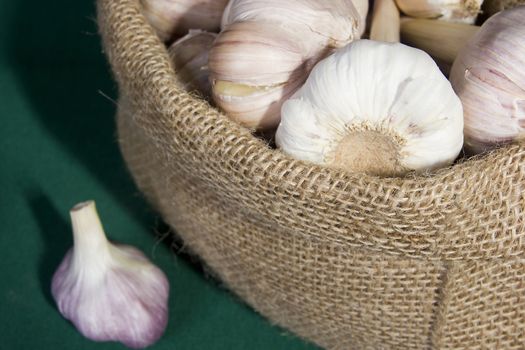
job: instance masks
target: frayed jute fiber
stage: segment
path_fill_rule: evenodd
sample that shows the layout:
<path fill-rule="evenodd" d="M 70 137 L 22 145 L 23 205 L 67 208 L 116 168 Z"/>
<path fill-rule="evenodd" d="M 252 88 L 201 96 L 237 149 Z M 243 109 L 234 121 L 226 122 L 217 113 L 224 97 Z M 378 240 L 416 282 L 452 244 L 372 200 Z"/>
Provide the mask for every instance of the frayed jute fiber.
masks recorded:
<path fill-rule="evenodd" d="M 139 188 L 194 253 L 198 255 L 230 289 L 268 319 L 321 346 L 330 349 L 525 349 L 525 199 L 525 145 L 510 145 L 485 156 L 461 162 L 432 175 L 385 179 L 324 168 L 294 160 L 271 148 L 202 100 L 183 91 L 163 45 L 142 16 L 137 0 L 98 0 L 98 19 L 106 53 L 119 88 L 118 132 L 122 153 Z"/>

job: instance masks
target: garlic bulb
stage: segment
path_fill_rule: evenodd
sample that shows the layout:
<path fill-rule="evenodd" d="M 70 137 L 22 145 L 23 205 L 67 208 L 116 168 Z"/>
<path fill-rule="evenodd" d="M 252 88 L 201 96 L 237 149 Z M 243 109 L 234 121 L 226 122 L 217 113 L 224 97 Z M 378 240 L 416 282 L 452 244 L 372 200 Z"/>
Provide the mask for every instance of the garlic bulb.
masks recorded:
<path fill-rule="evenodd" d="M 169 287 L 167 279 L 161 270 L 155 266 L 139 251 L 131 246 L 112 244 L 106 238 L 93 201 L 76 204 L 70 212 L 73 228 L 74 246 L 66 255 L 53 277 L 52 284 L 52 294 L 62 315 L 73 323 L 80 332 L 89 339 L 100 341 L 118 341 L 132 348 L 141 348 L 151 345 L 160 338 L 167 324 L 167 304 Z"/>
<path fill-rule="evenodd" d="M 404 18 L 401 22 L 401 41 L 406 44 L 423 50 L 432 56 L 436 61 L 442 65 L 442 69 L 447 76 L 453 63 L 459 52 L 466 44 L 470 38 L 476 34 L 480 27 L 478 26 L 461 23 L 453 23 L 442 21 L 427 19 L 423 19 Z"/>
<path fill-rule="evenodd" d="M 232 0 L 225 11 L 222 24 L 223 30 L 219 35 L 210 53 L 209 64 L 214 100 L 230 117 L 247 127 L 262 130 L 276 128 L 280 118 L 280 106 L 305 80 L 310 70 L 316 62 L 331 52 L 334 48 L 342 46 L 359 37 L 363 24 L 356 9 L 350 0 L 337 0 L 329 2 L 322 2 L 311 0 L 270 1 L 254 0 Z"/>
<path fill-rule="evenodd" d="M 501 144 L 525 137 L 525 6 L 521 6 L 501 12 L 491 17 L 483 24 L 478 32 L 460 52 L 452 67 L 450 78 L 452 85 L 463 103 L 465 122 L 465 147 L 471 153 L 480 153 L 491 149 Z"/>
<path fill-rule="evenodd" d="M 397 4 L 402 12 L 407 15 L 418 18 L 436 18 L 442 20 L 454 22 L 473 23 L 480 12 L 480 8 L 484 0 L 396 0 Z"/>
<path fill-rule="evenodd" d="M 401 175 L 411 170 L 424 171 L 450 164 L 460 152 L 463 139 L 462 127 L 463 123 L 461 103 L 448 82 L 428 55 L 422 51 L 397 43 L 386 43 L 368 40 L 358 40 L 337 51 L 317 64 L 312 71 L 306 82 L 282 107 L 282 119 L 276 134 L 276 144 L 286 153 L 296 158 L 327 166 L 382 176 Z"/>
<path fill-rule="evenodd" d="M 221 20 L 224 9 L 229 0 L 140 0 L 143 12 L 146 18 L 156 31 L 160 39 L 164 41 L 170 41 L 178 36 L 185 35 L 189 29 L 200 29 L 212 32 L 219 30 Z"/>
<path fill-rule="evenodd" d="M 482 7 L 483 13 L 486 15 L 491 16 L 498 12 L 515 7 L 521 5 L 525 5 L 525 0 L 485 0 Z"/>
<path fill-rule="evenodd" d="M 168 51 L 177 72 L 177 76 L 183 84 L 184 88 L 188 91 L 198 91 L 208 100 L 211 96 L 211 85 L 209 81 L 208 55 L 213 43 L 216 38 L 217 34 L 198 30 L 190 30 L 188 34 L 175 42 L 169 47 Z"/>

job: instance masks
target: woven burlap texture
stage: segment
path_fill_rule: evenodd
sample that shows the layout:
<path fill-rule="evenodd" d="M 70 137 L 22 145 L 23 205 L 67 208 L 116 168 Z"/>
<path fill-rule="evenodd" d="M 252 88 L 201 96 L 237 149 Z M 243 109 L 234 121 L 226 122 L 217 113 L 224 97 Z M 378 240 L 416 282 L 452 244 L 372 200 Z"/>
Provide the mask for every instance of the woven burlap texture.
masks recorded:
<path fill-rule="evenodd" d="M 511 145 L 483 157 L 462 162 L 432 175 L 385 179 L 333 170 L 296 161 L 269 147 L 202 100 L 182 91 L 165 49 L 143 17 L 137 0 L 98 0 L 98 19 L 106 53 L 119 88 L 118 132 L 122 153 L 139 188 L 194 253 L 200 256 L 228 287 L 270 320 L 323 347 L 335 349 L 525 349 L 525 331 L 524 188 L 525 182 L 525 146 Z"/>

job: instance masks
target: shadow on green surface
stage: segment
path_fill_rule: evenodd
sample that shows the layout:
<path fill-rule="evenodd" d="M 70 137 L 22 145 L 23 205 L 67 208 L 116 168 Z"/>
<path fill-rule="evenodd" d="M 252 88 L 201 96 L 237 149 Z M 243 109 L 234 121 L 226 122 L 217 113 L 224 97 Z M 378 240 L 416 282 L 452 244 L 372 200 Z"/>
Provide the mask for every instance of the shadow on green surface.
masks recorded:
<path fill-rule="evenodd" d="M 101 47 L 101 39 L 97 32 L 95 2 L 72 2 L 64 0 L 50 2 L 32 2 L 31 12 L 20 2 L 8 27 L 12 29 L 9 38 L 9 61 L 25 96 L 38 119 L 37 123 L 70 154 L 79 161 L 117 202 L 148 231 L 167 232 L 167 226 L 150 210 L 134 184 L 121 156 L 117 141 L 115 116 L 117 90 Z M 32 194 L 29 199 L 35 214 L 44 229 L 47 222 L 59 232 L 70 232 L 70 225 L 61 221 L 59 212 L 52 206 L 51 197 Z M 71 238 L 58 241 L 44 230 L 46 242 L 50 239 L 50 249 L 46 249 L 45 255 L 51 255 L 42 268 L 40 276 L 46 296 L 51 298 L 48 286 L 52 273 L 65 253 L 67 243 L 71 246 Z M 202 268 L 193 258 L 178 254 L 194 272 L 202 273 Z M 162 244 L 178 247 L 183 244 L 171 235 L 167 235 Z M 56 13 L 52 20 L 44 14 Z M 57 244 L 55 251 L 50 251 L 52 244 Z M 44 213 L 37 213 L 39 204 Z M 185 250 L 174 248 L 177 253 Z"/>
<path fill-rule="evenodd" d="M 46 299 L 51 305 L 56 305 L 51 294 L 51 283 L 52 277 L 68 250 L 73 244 L 72 235 L 67 234 L 71 229 L 69 223 L 65 221 L 58 210 L 51 201 L 48 196 L 38 190 L 32 190 L 26 194 L 31 210 L 38 224 L 44 245 L 43 251 L 38 260 L 39 264 L 38 277 L 40 286 Z"/>
<path fill-rule="evenodd" d="M 97 33 L 94 2 L 74 2 L 63 0 L 57 0 L 52 2 L 32 2 L 30 12 L 24 2 L 17 4 L 16 12 L 8 26 L 11 30 L 9 34 L 9 62 L 25 97 L 33 111 L 38 125 L 70 155 L 80 162 L 115 200 L 148 231 L 152 231 L 155 215 L 149 210 L 132 181 L 118 149 L 115 120 L 115 103 L 110 100 L 116 98 L 117 92 L 100 45 L 100 38 Z M 190 337 L 194 335 L 194 330 L 182 328 L 200 324 L 197 317 L 207 317 L 206 312 L 229 304 L 224 297 L 208 298 L 215 293 L 206 292 L 202 283 L 202 275 L 208 275 L 207 280 L 217 286 L 224 287 L 215 280 L 215 276 L 197 260 L 187 254 L 178 254 L 179 262 L 192 271 L 189 285 L 187 273 L 185 284 L 174 284 L 174 297 L 171 301 L 170 320 L 178 331 L 187 332 Z M 73 244 L 71 235 L 57 237 L 56 233 L 71 232 L 70 223 L 66 222 L 53 204 L 53 194 L 36 191 L 27 194 L 27 199 L 38 222 L 45 243 L 42 255 L 39 259 L 38 276 L 43 293 L 48 301 L 54 305 L 50 290 L 51 277 L 69 248 Z M 178 238 L 170 236 L 161 243 L 174 247 L 175 253 L 186 252 Z M 157 222 L 156 231 L 162 233 L 169 229 L 163 222 Z M 243 308 L 252 310 L 245 303 Z M 170 328 L 168 332 L 176 332 Z M 194 310 L 201 310 L 200 314 Z"/>
<path fill-rule="evenodd" d="M 73 3 L 63 0 L 51 2 L 33 2 L 30 12 L 21 2 L 16 12 L 11 26 L 12 30 L 10 37 L 10 62 L 22 89 L 39 119 L 37 122 L 66 150 L 77 158 L 114 197 L 136 217 L 144 218 L 144 201 L 131 196 L 137 192 L 123 163 L 117 146 L 114 121 L 115 103 L 101 95 L 116 96 L 116 90 L 100 47 L 100 41 L 94 19 L 95 13 L 94 2 L 79 2 Z M 56 13 L 52 20 L 44 14 Z"/>

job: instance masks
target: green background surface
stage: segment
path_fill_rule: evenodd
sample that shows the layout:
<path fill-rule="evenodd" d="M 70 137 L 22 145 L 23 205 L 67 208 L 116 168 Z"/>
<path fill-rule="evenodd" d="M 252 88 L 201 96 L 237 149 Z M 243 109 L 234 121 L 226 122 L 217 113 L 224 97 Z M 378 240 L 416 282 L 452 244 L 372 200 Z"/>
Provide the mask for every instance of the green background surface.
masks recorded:
<path fill-rule="evenodd" d="M 181 252 L 170 249 L 169 240 L 158 238 L 169 231 L 160 219 L 148 206 L 132 182 L 119 152 L 114 121 L 116 88 L 101 50 L 95 22 L 95 3 L 60 0 L 23 2 L 3 1 L 0 7 L 0 187 L 1 254 L 0 283 L 0 349 L 125 349 L 119 343 L 95 343 L 84 338 L 58 312 L 50 293 L 51 276 L 72 242 L 68 211 L 75 203 L 94 198 L 109 238 L 136 246 L 166 272 L 171 284 L 169 323 L 165 335 L 150 349 L 311 349 L 315 347 L 274 326 L 205 274 L 200 265 Z"/>

